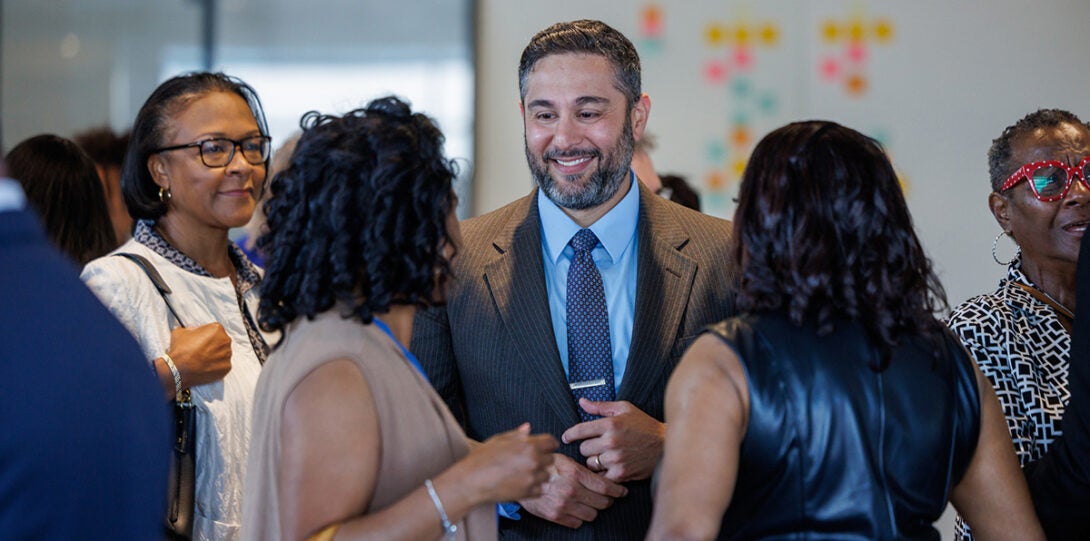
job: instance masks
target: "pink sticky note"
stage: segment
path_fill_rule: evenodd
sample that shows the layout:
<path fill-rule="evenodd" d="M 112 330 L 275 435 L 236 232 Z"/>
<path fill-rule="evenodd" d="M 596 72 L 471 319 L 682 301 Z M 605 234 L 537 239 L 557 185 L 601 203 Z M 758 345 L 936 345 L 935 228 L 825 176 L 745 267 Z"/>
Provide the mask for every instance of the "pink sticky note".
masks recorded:
<path fill-rule="evenodd" d="M 853 42 L 847 46 L 847 56 L 850 61 L 857 64 L 861 64 L 865 62 L 867 57 L 867 51 L 865 46 L 860 42 Z"/>
<path fill-rule="evenodd" d="M 740 46 L 735 48 L 733 55 L 733 59 L 734 65 L 741 69 L 747 69 L 752 65 L 753 57 L 752 52 L 746 47 Z"/>
<path fill-rule="evenodd" d="M 835 80 L 840 72 L 840 63 L 834 58 L 826 58 L 820 63 L 819 70 L 822 77 L 827 80 Z"/>
<path fill-rule="evenodd" d="M 727 68 L 722 61 L 714 60 L 706 63 L 703 71 L 706 82 L 713 83 L 722 83 L 727 77 Z"/>

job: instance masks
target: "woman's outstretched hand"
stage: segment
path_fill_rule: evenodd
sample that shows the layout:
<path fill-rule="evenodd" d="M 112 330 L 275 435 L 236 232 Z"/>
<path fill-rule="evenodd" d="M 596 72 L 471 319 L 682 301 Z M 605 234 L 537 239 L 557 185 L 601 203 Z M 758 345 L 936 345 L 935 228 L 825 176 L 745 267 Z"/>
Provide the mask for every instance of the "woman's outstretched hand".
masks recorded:
<path fill-rule="evenodd" d="M 467 492 L 467 496 L 478 504 L 493 502 L 513 501 L 539 495 L 543 484 L 549 479 L 548 467 L 553 463 L 553 453 L 558 447 L 558 441 L 550 434 L 530 434 L 530 423 L 525 423 L 514 430 L 493 436 L 474 449 L 454 467 L 464 472 L 464 481 L 461 485 Z"/>

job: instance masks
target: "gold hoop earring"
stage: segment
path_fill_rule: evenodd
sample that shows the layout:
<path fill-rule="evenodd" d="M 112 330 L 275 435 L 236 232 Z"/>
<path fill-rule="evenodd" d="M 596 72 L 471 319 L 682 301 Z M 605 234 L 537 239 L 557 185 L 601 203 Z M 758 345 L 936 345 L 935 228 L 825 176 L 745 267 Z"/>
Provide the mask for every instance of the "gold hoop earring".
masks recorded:
<path fill-rule="evenodd" d="M 171 198 L 172 194 L 169 188 L 164 187 L 160 187 L 158 192 L 159 200 L 164 204 L 168 202 Z"/>
<path fill-rule="evenodd" d="M 1004 236 L 1010 236 L 1007 232 L 1003 231 L 998 234 L 993 241 L 992 251 L 993 259 L 996 263 L 1002 266 L 1007 266 L 1015 260 L 1020 255 L 1020 247 L 1015 242 L 1016 248 L 1015 254 L 1006 262 L 1000 261 L 997 254 L 998 243 L 1000 238 Z"/>

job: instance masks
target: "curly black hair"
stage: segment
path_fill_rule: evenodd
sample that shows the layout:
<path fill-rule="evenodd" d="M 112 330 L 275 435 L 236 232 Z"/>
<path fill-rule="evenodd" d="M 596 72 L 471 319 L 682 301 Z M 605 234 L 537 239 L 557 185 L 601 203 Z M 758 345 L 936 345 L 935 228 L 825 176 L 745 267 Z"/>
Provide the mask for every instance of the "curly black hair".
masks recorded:
<path fill-rule="evenodd" d="M 821 335 L 832 331 L 837 320 L 853 320 L 862 325 L 880 356 L 871 368 L 883 370 L 901 337 L 920 333 L 936 341 L 943 327 L 934 314 L 948 307 L 945 293 L 913 229 L 913 224 L 896 175 L 879 142 L 834 122 L 810 121 L 789 124 L 770 133 L 757 145 L 744 172 L 733 226 L 737 243 L 734 258 L 741 271 L 737 304 L 741 311 L 785 311 L 795 324 L 815 323 Z"/>
<path fill-rule="evenodd" d="M 1076 126 L 1084 126 L 1083 122 L 1075 115 L 1068 111 L 1060 109 L 1040 109 L 1025 116 L 1016 123 L 1005 128 L 1001 135 L 993 141 L 988 151 L 988 162 L 991 187 L 993 192 L 998 192 L 1004 183 L 1022 164 L 1014 164 L 1010 163 L 1012 155 L 1012 141 L 1024 134 L 1030 133 L 1038 129 L 1055 127 L 1064 124 L 1070 124 Z"/>
<path fill-rule="evenodd" d="M 451 188 L 457 173 L 455 164 L 443 155 L 444 136 L 431 118 L 411 111 L 408 104 L 392 96 L 374 100 L 366 106 L 339 117 L 311 112 L 302 117 L 303 132 L 286 169 L 275 175 L 271 188 L 273 195 L 266 204 L 268 232 L 259 239 L 257 246 L 267 254 L 267 265 L 260 296 L 259 323 L 267 331 L 281 330 L 300 316 L 311 318 L 340 304 L 347 310 L 341 315 L 368 323 L 397 303 L 427 307 L 442 302 L 440 293 L 451 274 L 451 266 L 444 249 L 454 246 L 446 221 L 456 202 Z"/>

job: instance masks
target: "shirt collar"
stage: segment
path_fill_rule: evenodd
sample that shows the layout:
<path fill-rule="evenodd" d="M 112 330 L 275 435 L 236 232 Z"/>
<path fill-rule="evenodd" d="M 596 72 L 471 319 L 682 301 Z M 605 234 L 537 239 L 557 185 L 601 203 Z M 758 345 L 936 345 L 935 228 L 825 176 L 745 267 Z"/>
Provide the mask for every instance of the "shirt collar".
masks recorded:
<path fill-rule="evenodd" d="M 0 177 L 0 212 L 9 211 L 17 211 L 25 208 L 25 195 L 18 182 L 9 178 L 4 178 Z"/>
<path fill-rule="evenodd" d="M 635 174 L 630 171 L 628 193 L 611 209 L 602 217 L 589 227 L 599 239 L 612 261 L 616 261 L 627 248 L 634 238 L 639 214 L 639 191 Z M 537 202 L 542 227 L 546 253 L 556 263 L 572 238 L 582 228 L 575 222 L 554 202 L 539 191 Z"/>
<path fill-rule="evenodd" d="M 1013 260 L 1008 265 L 1008 273 L 1006 280 L 1011 282 L 1022 283 L 1029 286 L 1036 287 L 1024 273 L 1022 269 L 1022 255 L 1020 251 Z"/>
<path fill-rule="evenodd" d="M 186 271 L 206 277 L 214 276 L 191 258 L 174 247 L 154 229 L 154 222 L 147 220 L 138 220 L 132 236 L 135 240 Z M 261 277 L 255 265 L 246 257 L 244 252 L 232 241 L 229 246 L 229 255 L 237 270 L 238 293 L 244 293 L 261 282 Z"/>

